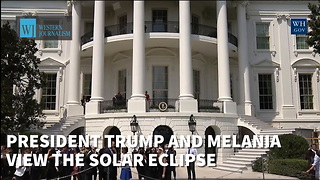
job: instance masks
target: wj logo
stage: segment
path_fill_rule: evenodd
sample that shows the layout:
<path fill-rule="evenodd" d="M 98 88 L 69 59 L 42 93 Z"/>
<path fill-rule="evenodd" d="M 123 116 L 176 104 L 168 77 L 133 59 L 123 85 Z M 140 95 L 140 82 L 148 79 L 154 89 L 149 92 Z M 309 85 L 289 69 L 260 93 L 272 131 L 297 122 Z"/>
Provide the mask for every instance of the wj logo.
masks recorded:
<path fill-rule="evenodd" d="M 20 19 L 20 37 L 23 38 L 35 38 L 36 36 L 36 19 Z"/>

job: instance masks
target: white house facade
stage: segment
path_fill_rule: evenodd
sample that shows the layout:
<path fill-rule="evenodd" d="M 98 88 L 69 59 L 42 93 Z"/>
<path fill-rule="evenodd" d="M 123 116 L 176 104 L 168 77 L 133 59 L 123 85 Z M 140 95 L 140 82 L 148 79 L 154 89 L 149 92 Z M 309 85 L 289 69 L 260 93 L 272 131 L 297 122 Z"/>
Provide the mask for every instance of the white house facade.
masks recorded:
<path fill-rule="evenodd" d="M 262 134 L 268 135 L 290 133 L 300 134 L 310 142 L 317 143 L 320 136 L 320 56 L 305 44 L 306 35 L 291 35 L 291 19 L 307 19 L 310 12 L 307 5 L 318 1 L 190 1 L 20 1 L 1 1 L 1 23 L 8 20 L 14 27 L 16 16 L 72 16 L 72 40 L 36 41 L 39 50 L 37 56 L 41 59 L 40 70 L 46 73 L 47 86 L 37 92 L 37 100 L 43 99 L 47 124 L 41 132 L 51 134 L 77 134 L 100 135 L 111 134 L 132 135 L 130 124 L 134 115 L 138 123 L 136 135 L 148 135 L 161 134 L 168 138 L 172 135 L 191 135 L 189 123 L 192 114 L 196 122 L 194 134 L 200 135 L 205 139 L 210 135 L 227 135 Z M 233 148 L 209 148 L 205 145 L 197 151 L 208 154 L 217 152 L 217 165 L 222 169 L 238 171 L 245 169 L 238 164 L 234 166 L 230 165 L 231 160 L 241 162 L 241 157 L 252 160 L 257 157 L 246 157 L 251 152 L 243 150 L 235 153 Z M 121 93 L 122 99 L 113 99 L 117 93 Z M 99 149 L 106 144 L 101 139 Z M 148 101 L 145 95 L 146 90 L 150 97 Z M 261 149 L 262 155 L 268 149 Z"/>

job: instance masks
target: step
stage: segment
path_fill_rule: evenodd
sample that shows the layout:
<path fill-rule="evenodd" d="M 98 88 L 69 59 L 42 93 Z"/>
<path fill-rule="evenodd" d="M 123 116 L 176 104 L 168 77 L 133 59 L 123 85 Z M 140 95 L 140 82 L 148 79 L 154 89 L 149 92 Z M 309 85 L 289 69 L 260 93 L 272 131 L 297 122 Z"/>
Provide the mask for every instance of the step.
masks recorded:
<path fill-rule="evenodd" d="M 243 166 L 250 166 L 251 164 L 251 162 L 247 161 L 248 162 L 242 161 L 236 161 L 229 160 L 222 162 L 225 164 L 233 164 Z"/>
<path fill-rule="evenodd" d="M 222 167 L 218 166 L 213 168 L 216 169 L 224 171 L 233 172 L 242 173 L 243 171 L 239 169 L 232 168 L 226 167 Z"/>
<path fill-rule="evenodd" d="M 228 160 L 226 161 L 235 161 L 246 162 L 250 162 L 250 163 L 254 161 L 255 160 L 257 159 L 251 159 L 239 158 L 235 157 L 231 157 L 226 159 Z"/>
<path fill-rule="evenodd" d="M 223 164 L 221 164 L 217 167 L 227 167 L 232 168 L 239 169 L 243 170 L 248 168 L 246 167 L 248 166 L 244 165 L 233 164 L 229 163 L 231 164 L 223 162 Z"/>
<path fill-rule="evenodd" d="M 253 160 L 258 158 L 259 157 L 261 156 L 259 155 L 249 155 L 243 154 L 245 155 L 239 154 L 238 153 L 233 156 L 235 157 L 245 159 L 252 159 Z"/>
<path fill-rule="evenodd" d="M 240 149 L 239 152 L 266 152 L 270 151 L 270 149 L 262 148 L 242 148 L 244 149 Z"/>
<path fill-rule="evenodd" d="M 263 154 L 267 154 L 264 152 L 253 152 L 255 151 L 249 152 L 244 151 L 240 151 L 236 154 L 245 155 L 254 155 L 261 156 Z"/>

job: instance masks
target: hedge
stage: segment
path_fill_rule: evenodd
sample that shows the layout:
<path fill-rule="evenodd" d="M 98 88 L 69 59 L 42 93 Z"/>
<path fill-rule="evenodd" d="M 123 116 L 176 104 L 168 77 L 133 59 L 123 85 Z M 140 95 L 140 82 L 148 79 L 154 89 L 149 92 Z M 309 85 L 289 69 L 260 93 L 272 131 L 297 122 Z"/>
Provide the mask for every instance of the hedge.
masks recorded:
<path fill-rule="evenodd" d="M 270 159 L 304 159 L 305 151 L 308 149 L 309 145 L 305 138 L 302 137 L 297 135 L 291 134 L 283 134 L 285 135 L 280 135 L 279 137 L 281 145 L 281 148 L 275 147 L 277 148 L 272 148 L 270 151 Z"/>
<path fill-rule="evenodd" d="M 311 179 L 311 175 L 309 174 L 303 173 L 307 170 L 308 166 L 308 162 L 307 160 L 299 159 L 276 159 L 272 160 L 269 160 L 268 163 L 268 172 L 272 174 L 282 175 L 286 176 L 297 177 L 300 179 Z"/>

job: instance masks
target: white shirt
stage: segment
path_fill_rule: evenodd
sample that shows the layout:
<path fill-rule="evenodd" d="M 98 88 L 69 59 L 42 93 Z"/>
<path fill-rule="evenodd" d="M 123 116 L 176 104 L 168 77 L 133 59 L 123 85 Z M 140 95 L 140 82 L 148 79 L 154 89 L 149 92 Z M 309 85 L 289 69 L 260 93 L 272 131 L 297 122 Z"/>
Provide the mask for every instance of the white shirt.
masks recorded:
<path fill-rule="evenodd" d="M 186 154 L 192 154 L 196 156 L 197 154 L 197 150 L 192 148 L 189 148 L 186 150 Z"/>

